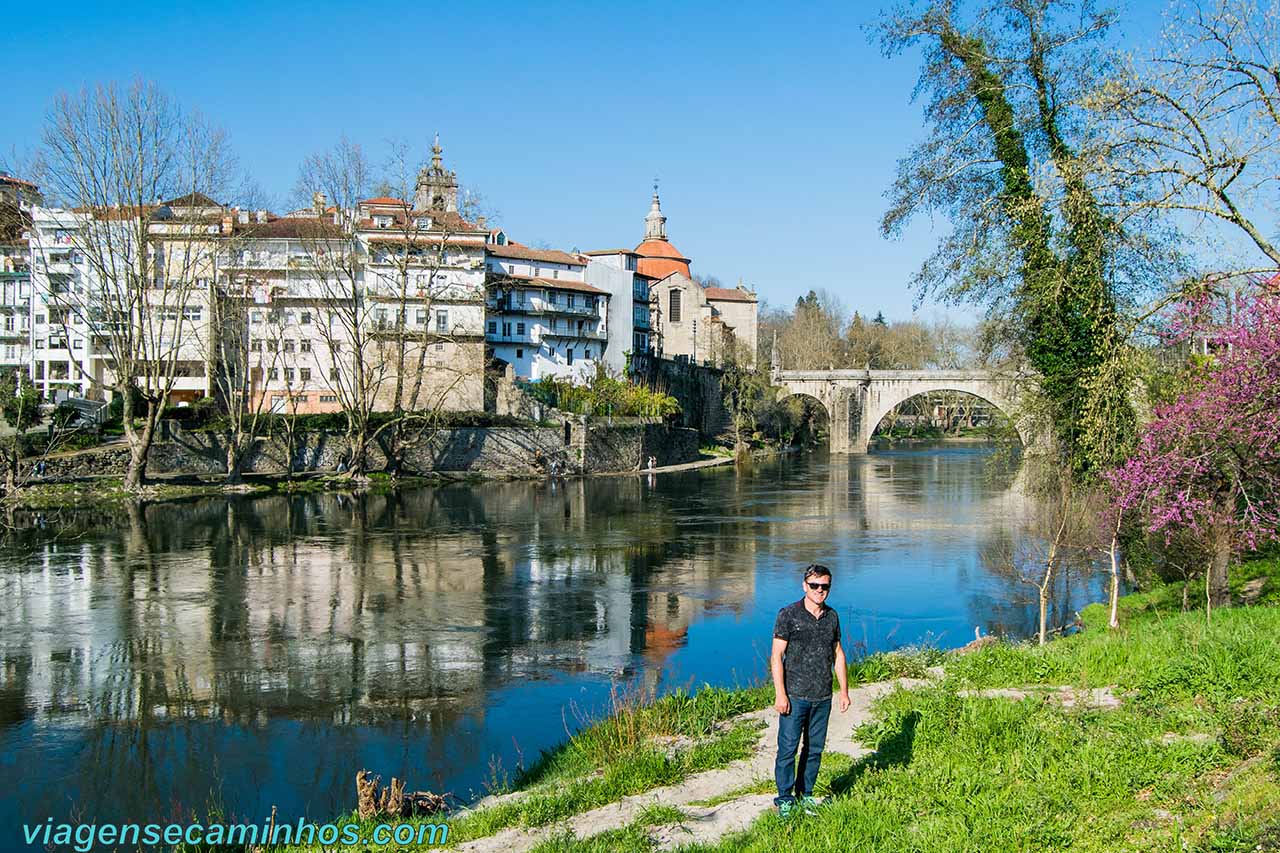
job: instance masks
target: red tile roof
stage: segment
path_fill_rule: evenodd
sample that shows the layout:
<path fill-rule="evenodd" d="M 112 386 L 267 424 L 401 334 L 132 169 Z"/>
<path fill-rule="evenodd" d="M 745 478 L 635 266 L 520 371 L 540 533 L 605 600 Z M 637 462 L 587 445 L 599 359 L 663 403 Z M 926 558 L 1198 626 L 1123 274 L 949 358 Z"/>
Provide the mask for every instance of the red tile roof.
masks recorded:
<path fill-rule="evenodd" d="M 29 181 L 24 180 L 8 174 L 0 175 L 0 183 L 11 184 L 16 184 L 36 189 L 38 189 L 37 185 Z"/>
<path fill-rule="evenodd" d="M 501 274 L 500 278 L 504 280 L 516 280 L 551 289 L 564 290 L 604 295 L 609 295 L 608 291 L 602 290 L 584 282 L 519 275 Z"/>
<path fill-rule="evenodd" d="M 583 252 L 583 254 L 591 256 L 604 255 L 614 255 L 618 254 L 633 255 L 637 254 L 633 250 L 621 248 L 615 249 L 595 250 Z"/>
<path fill-rule="evenodd" d="M 705 290 L 706 299 L 710 300 L 744 302 L 756 302 L 757 300 L 754 295 L 746 291 L 735 288 L 725 288 L 707 287 Z"/>
<path fill-rule="evenodd" d="M 557 250 L 547 250 L 535 249 L 512 243 L 504 245 L 487 244 L 486 249 L 489 254 L 495 257 L 548 262 L 582 266 L 586 263 L 581 257 Z"/>
<path fill-rule="evenodd" d="M 358 203 L 361 205 L 383 205 L 407 207 L 408 203 L 404 199 L 382 196 L 363 200 Z"/>
<path fill-rule="evenodd" d="M 223 206 L 206 195 L 197 191 L 193 191 L 185 195 L 162 202 L 162 205 L 170 207 L 216 207 L 220 208 Z"/>

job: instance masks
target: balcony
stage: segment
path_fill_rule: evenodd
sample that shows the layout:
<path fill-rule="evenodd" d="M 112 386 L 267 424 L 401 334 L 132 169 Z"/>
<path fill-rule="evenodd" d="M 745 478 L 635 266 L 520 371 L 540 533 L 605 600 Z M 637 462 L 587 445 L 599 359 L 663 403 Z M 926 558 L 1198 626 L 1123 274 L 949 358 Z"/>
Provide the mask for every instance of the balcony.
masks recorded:
<path fill-rule="evenodd" d="M 566 338 L 605 341 L 607 338 L 606 333 L 594 330 L 588 330 L 584 329 L 580 331 L 576 329 L 562 330 L 547 330 L 543 329 L 542 335 L 549 337 Z"/>

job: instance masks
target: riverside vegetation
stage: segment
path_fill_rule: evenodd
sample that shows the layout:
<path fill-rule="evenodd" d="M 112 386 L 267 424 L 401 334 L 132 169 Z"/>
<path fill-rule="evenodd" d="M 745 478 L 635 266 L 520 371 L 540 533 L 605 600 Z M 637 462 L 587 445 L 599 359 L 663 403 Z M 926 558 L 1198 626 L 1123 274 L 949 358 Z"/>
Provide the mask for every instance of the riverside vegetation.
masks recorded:
<path fill-rule="evenodd" d="M 1120 600 L 1121 627 L 1108 631 L 1108 608 L 1096 603 L 1082 611 L 1083 630 L 1044 646 L 992 642 L 962 656 L 926 649 L 871 656 L 850 666 L 851 686 L 901 676 L 920 677 L 940 663 L 946 675 L 910 689 L 893 690 L 875 704 L 872 720 L 855 733 L 871 752 L 859 760 L 828 751 L 817 792 L 827 799 L 817 815 L 785 821 L 772 812 L 703 850 L 1166 850 L 1237 851 L 1277 849 L 1280 834 L 1280 681 L 1280 556 L 1245 562 L 1232 575 L 1233 591 L 1243 606 L 1213 612 L 1183 610 L 1183 583 L 1163 585 Z M 449 847 L 487 836 L 507 827 L 547 827 L 627 795 L 646 791 L 743 757 L 759 735 L 758 725 L 734 719 L 771 704 L 768 685 L 732 690 L 708 687 L 648 701 L 619 695 L 612 715 L 587 727 L 519 773 L 512 787 L 469 811 L 413 819 L 449 822 Z M 555 833 L 532 849 L 544 851 L 652 850 L 656 827 L 676 828 L 689 817 L 682 809 L 655 804 L 624 825 L 586 839 Z M 1065 707 L 1045 687 L 1110 688 L 1118 705 Z M 698 805 L 718 805 L 772 789 L 768 779 L 742 778 L 742 788 Z"/>

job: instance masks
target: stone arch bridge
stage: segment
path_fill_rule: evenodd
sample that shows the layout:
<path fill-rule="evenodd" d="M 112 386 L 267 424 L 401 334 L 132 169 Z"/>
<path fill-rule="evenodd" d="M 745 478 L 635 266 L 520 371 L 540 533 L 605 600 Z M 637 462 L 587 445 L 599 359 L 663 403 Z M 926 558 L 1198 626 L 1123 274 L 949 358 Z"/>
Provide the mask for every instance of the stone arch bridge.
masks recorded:
<path fill-rule="evenodd" d="M 956 391 L 968 393 L 993 405 L 1010 417 L 1025 447 L 1031 438 L 1025 424 L 1018 420 L 1020 389 L 1027 379 L 978 370 L 843 370 L 811 371 L 774 369 L 771 374 L 773 384 L 786 389 L 782 396 L 801 395 L 812 397 L 823 405 L 828 415 L 831 428 L 831 452 L 866 453 L 872 434 L 883 418 L 898 405 L 917 395 L 937 391 Z"/>

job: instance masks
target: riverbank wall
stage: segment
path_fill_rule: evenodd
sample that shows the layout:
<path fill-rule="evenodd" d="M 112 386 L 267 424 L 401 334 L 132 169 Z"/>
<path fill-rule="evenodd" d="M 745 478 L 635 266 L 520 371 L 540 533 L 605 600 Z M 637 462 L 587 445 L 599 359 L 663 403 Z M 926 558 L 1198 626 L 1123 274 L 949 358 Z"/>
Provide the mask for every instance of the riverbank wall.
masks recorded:
<path fill-rule="evenodd" d="M 577 417 L 552 426 L 448 428 L 417 434 L 406 451 L 403 474 L 464 473 L 515 476 L 543 476 L 553 469 L 570 476 L 646 469 L 650 456 L 657 466 L 685 464 L 699 458 L 699 436 L 697 430 L 639 418 L 590 419 Z M 219 475 L 225 473 L 227 436 L 218 433 L 184 430 L 174 423 L 166 429 L 167 439 L 154 443 L 147 464 L 148 475 Z M 130 456 L 126 446 L 120 444 L 48 457 L 43 479 L 64 479 L 123 474 Z M 344 434 L 324 432 L 297 435 L 292 451 L 294 473 L 335 472 L 350 453 Z M 275 435 L 258 439 L 246 455 L 243 466 L 244 473 L 279 474 L 288 472 L 291 452 L 287 437 Z M 386 449 L 375 442 L 369 451 L 368 470 L 377 471 L 387 468 Z"/>

